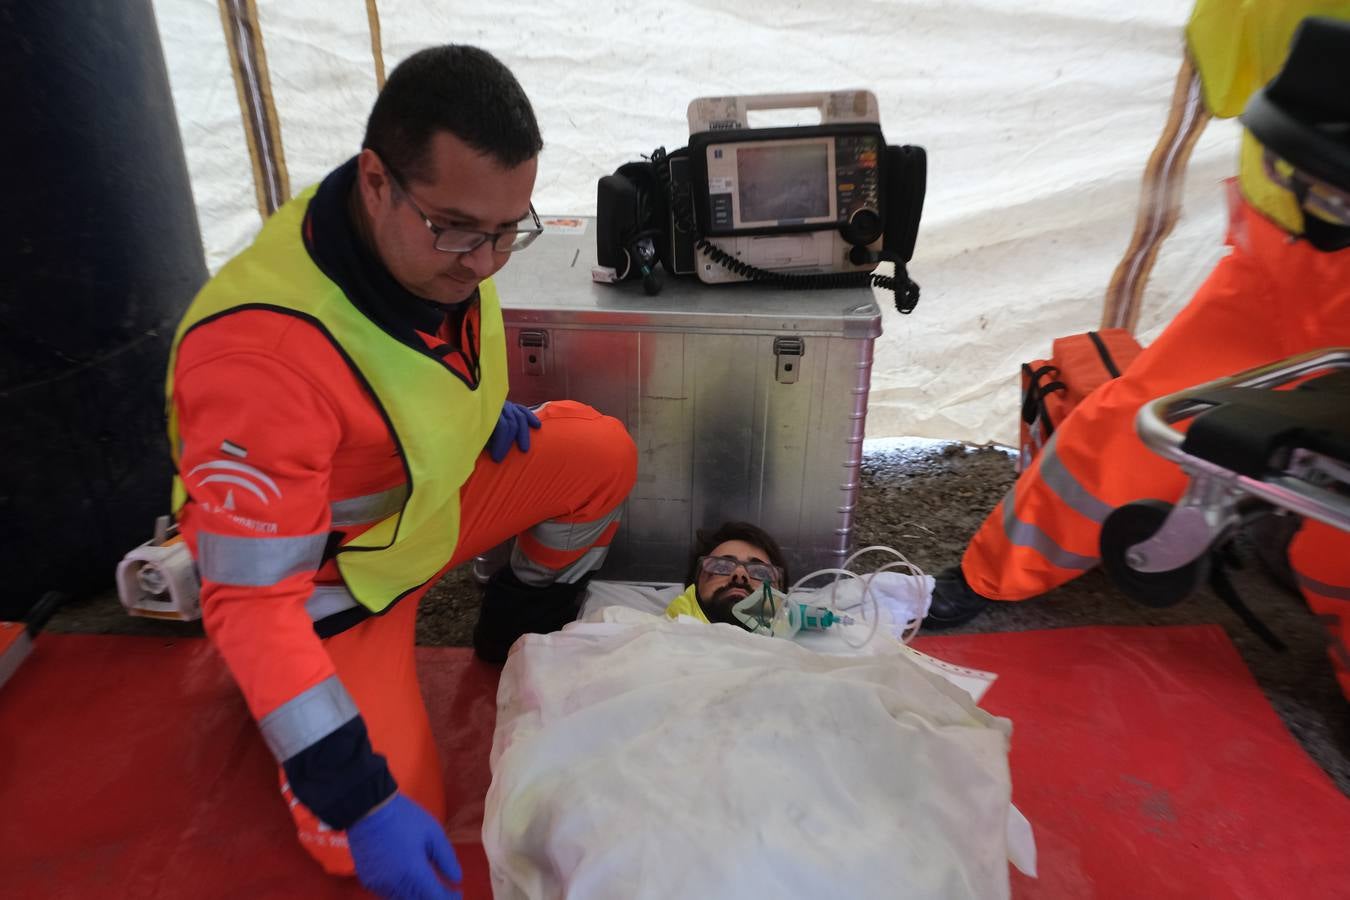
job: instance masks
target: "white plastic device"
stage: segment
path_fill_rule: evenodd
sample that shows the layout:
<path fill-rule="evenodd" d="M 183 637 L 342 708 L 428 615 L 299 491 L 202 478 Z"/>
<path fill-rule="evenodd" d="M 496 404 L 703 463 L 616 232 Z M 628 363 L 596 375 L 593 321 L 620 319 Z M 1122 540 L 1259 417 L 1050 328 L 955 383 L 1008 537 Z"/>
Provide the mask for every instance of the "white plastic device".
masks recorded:
<path fill-rule="evenodd" d="M 117 566 L 116 578 L 119 600 L 128 614 L 136 616 L 185 621 L 201 619 L 199 579 L 189 550 L 167 515 L 157 519 L 155 535 L 151 540 L 128 552 Z"/>

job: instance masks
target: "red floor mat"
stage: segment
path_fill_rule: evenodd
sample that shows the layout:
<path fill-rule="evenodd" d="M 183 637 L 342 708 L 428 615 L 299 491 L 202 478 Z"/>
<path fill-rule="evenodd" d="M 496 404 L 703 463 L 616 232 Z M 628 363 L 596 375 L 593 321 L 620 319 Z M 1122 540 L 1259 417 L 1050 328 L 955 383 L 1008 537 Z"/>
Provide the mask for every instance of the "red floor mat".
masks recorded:
<path fill-rule="evenodd" d="M 1015 721 L 1012 760 L 1015 800 L 1035 826 L 1040 855 L 1039 881 L 1012 874 L 1016 897 L 1330 897 L 1341 893 L 1350 877 L 1342 836 L 1350 833 L 1350 804 L 1286 733 L 1220 629 L 1204 628 L 1103 628 L 923 638 L 919 647 L 944 659 L 1001 673 L 983 705 Z M 334 897 L 359 895 L 354 884 L 326 878 L 299 848 L 277 793 L 273 764 L 217 658 L 203 641 L 45 634 L 0 697 L 0 895 L 22 897 Z M 450 829 L 466 871 L 466 897 L 488 897 L 486 866 L 478 840 L 495 702 L 496 670 L 475 662 L 466 649 L 420 648 L 424 688 L 446 762 L 453 814 Z"/>

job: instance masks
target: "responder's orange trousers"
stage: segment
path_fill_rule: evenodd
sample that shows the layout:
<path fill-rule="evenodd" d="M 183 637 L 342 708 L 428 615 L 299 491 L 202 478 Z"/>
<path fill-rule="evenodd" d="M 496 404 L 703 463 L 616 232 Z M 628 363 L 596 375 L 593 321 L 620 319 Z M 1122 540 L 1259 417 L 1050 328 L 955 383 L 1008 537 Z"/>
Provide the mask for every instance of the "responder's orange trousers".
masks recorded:
<path fill-rule="evenodd" d="M 527 535 L 519 544 L 532 545 L 528 535 L 542 524 L 553 537 L 539 559 L 526 546 L 521 549 L 538 567 L 558 571 L 609 544 L 618 525 L 617 511 L 635 482 L 637 462 L 634 446 L 622 424 L 574 401 L 554 401 L 538 411 L 542 427 L 531 432 L 531 448 L 524 454 L 514 447 L 501 463 L 493 463 L 484 453 L 461 491 L 461 526 L 458 547 L 441 574 L 516 536 Z M 443 822 L 447 810 L 441 766 L 415 670 L 414 637 L 417 604 L 439 576 L 384 614 L 324 641 L 337 673 L 363 717 L 375 752 L 385 756 L 399 789 Z M 282 772 L 282 786 L 302 843 L 330 874 L 355 873 L 345 834 L 328 829 L 290 794 Z M 560 533 L 578 534 L 577 547 L 555 537 Z"/>
<path fill-rule="evenodd" d="M 1233 251 L 1221 261 L 1182 312 L 1121 376 L 1094 392 L 1064 420 L 1051 441 L 989 515 L 965 551 L 961 569 L 972 589 L 990 599 L 1018 600 L 1036 596 L 1070 580 L 1098 564 L 1100 524 L 1114 508 L 1146 497 L 1176 502 L 1187 482 L 1180 468 L 1148 449 L 1135 432 L 1134 419 L 1141 406 L 1158 397 L 1296 354 L 1329 346 L 1350 346 L 1350 249 L 1327 254 L 1292 238 L 1243 202 L 1235 211 L 1227 240 Z M 1344 643 L 1350 610 L 1350 535 L 1310 521 L 1296 537 L 1290 553 L 1311 609 L 1325 620 L 1340 648 L 1332 653 L 1343 688 L 1350 697 L 1350 669 L 1346 669 Z"/>

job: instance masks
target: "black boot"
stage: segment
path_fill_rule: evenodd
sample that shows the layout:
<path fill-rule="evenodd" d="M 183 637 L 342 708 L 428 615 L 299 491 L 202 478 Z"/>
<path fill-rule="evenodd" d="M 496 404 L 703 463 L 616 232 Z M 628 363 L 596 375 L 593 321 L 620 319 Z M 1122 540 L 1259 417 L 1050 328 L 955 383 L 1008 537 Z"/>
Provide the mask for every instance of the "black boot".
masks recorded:
<path fill-rule="evenodd" d="M 557 583 L 542 587 L 533 587 L 523 584 L 507 564 L 492 575 L 484 589 L 479 618 L 474 630 L 473 643 L 476 656 L 487 662 L 499 664 L 505 662 L 510 646 L 521 636 L 528 633 L 550 633 L 575 620 L 579 612 L 581 597 L 590 576 L 571 584 Z"/>
<path fill-rule="evenodd" d="M 959 626 L 975 618 L 993 602 L 976 593 L 969 587 L 958 565 L 944 570 L 935 577 L 935 586 L 929 611 L 922 624 L 923 629 L 938 630 Z"/>

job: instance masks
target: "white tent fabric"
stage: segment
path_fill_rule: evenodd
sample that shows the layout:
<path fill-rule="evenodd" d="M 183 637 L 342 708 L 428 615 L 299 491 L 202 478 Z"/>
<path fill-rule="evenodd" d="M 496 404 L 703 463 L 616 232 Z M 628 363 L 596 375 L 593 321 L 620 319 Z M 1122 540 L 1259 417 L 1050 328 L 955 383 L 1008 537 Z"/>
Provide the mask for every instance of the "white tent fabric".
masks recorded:
<path fill-rule="evenodd" d="M 1102 0 L 868 0 L 844 6 L 824 0 L 666 3 L 622 6 L 561 0 L 504 4 L 383 0 L 377 3 L 385 67 L 432 43 L 461 42 L 484 46 L 511 67 L 532 99 L 546 140 L 535 201 L 541 214 L 594 214 L 596 179 L 661 144 L 671 149 L 687 143 L 686 106 L 697 96 L 867 87 L 877 95 L 888 141 L 923 145 L 929 156 L 928 195 L 912 273 L 924 290 L 919 308 L 906 318 L 886 308 L 873 371 L 867 434 L 872 438 L 906 435 L 1012 443 L 1019 363 L 1046 354 L 1053 338 L 1098 326 L 1105 288 L 1132 234 L 1142 171 L 1166 119 L 1191 4 L 1177 0 L 1148 0 L 1126 5 Z M 291 189 L 301 190 L 356 151 L 377 86 L 367 3 L 360 0 L 256 0 Z M 209 0 L 154 0 L 210 268 L 214 270 L 249 241 L 261 223 L 218 4 Z M 1223 179 L 1236 170 L 1237 128 L 1217 121 L 1202 135 L 1190 162 L 1181 220 L 1160 254 L 1146 293 L 1139 334 L 1146 342 L 1177 312 L 1223 252 Z"/>

